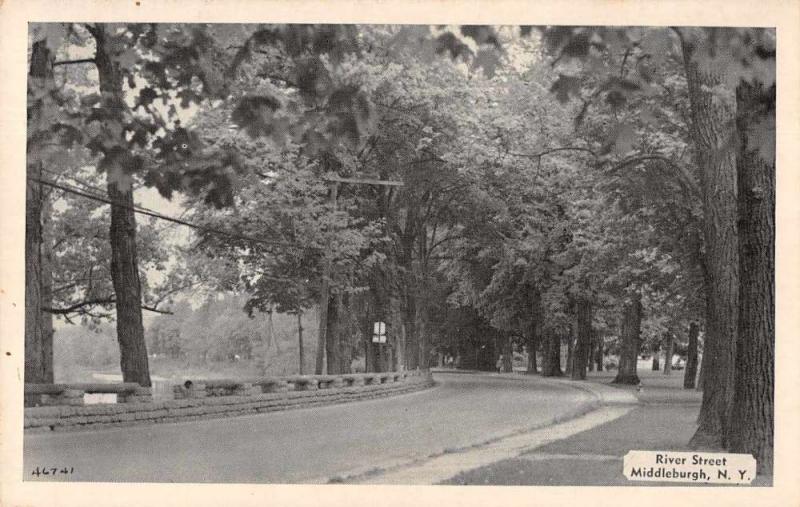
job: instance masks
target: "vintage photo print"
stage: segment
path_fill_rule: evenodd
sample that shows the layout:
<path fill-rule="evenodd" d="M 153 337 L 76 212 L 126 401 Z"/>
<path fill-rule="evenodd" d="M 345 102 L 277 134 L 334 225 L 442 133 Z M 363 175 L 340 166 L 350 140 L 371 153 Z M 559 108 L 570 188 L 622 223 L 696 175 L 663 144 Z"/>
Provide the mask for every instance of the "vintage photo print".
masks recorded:
<path fill-rule="evenodd" d="M 798 449 L 794 288 L 797 278 L 797 176 L 791 168 L 798 130 L 797 43 L 800 15 L 790 3 L 609 2 L 420 2 L 410 6 L 389 2 L 78 2 L 66 13 L 57 2 L 5 3 L 1 41 L 8 72 L 2 79 L 3 228 L 2 297 L 3 505 L 255 504 L 314 505 L 545 503 L 600 502 L 701 501 L 722 494 L 729 504 L 782 505 L 800 501 L 793 470 Z"/>

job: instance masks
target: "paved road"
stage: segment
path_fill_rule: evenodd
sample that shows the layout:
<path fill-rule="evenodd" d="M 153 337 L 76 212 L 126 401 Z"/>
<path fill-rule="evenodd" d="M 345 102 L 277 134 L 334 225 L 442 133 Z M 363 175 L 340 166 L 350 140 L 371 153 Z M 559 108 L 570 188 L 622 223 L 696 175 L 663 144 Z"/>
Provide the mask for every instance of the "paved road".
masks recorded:
<path fill-rule="evenodd" d="M 383 399 L 273 413 L 181 423 L 170 423 L 79 432 L 26 435 L 24 439 L 24 471 L 39 466 L 72 466 L 76 472 L 67 480 L 88 481 L 284 483 L 314 481 L 426 456 L 443 450 L 464 447 L 539 424 L 571 411 L 590 400 L 590 395 L 568 386 L 547 383 L 536 377 L 503 378 L 489 374 L 436 374 L 437 386 L 429 390 Z"/>

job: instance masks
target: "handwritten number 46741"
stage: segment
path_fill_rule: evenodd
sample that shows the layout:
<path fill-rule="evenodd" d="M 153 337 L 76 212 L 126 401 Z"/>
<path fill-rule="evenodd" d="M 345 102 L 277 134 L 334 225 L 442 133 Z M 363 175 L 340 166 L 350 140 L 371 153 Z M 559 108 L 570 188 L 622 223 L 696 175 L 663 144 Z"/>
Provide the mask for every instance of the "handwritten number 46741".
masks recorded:
<path fill-rule="evenodd" d="M 64 467 L 60 468 L 56 467 L 37 467 L 32 470 L 32 476 L 39 477 L 43 476 L 68 475 L 72 474 L 74 471 L 74 467 Z"/>

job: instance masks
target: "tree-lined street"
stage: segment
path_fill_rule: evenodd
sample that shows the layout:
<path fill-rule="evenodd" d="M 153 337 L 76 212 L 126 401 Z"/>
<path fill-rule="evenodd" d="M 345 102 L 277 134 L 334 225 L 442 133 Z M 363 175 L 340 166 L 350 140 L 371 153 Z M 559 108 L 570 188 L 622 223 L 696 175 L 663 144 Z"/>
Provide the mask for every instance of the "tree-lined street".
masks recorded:
<path fill-rule="evenodd" d="M 28 49 L 25 342 L 26 406 L 84 403 L 80 383 L 120 375 L 118 399 L 150 403 L 154 377 L 166 379 L 159 395 L 186 397 L 254 396 L 277 389 L 342 388 L 350 372 L 413 372 L 418 378 L 434 367 L 508 374 L 522 370 L 529 378 L 512 380 L 484 375 L 443 377 L 435 390 L 384 401 L 257 417 L 66 435 L 30 435 L 26 442 L 27 460 L 64 459 L 79 468 L 78 480 L 291 481 L 344 472 L 347 464 L 411 458 L 429 450 L 473 445 L 505 431 L 529 427 L 575 409 L 586 396 L 545 378 L 565 377 L 579 386 L 600 374 L 621 390 L 646 389 L 653 378 L 683 378 L 673 386 L 702 398 L 697 423 L 683 445 L 695 450 L 750 454 L 763 477 L 773 472 L 775 325 L 776 31 L 754 27 L 211 24 L 62 22 L 30 24 Z M 292 378 L 310 373 L 337 377 Z"/>

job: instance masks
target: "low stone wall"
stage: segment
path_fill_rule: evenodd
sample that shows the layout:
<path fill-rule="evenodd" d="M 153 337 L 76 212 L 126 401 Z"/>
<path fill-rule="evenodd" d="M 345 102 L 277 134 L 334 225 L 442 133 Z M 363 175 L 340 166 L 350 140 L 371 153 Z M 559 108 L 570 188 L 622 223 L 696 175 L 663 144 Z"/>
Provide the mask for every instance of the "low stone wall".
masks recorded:
<path fill-rule="evenodd" d="M 27 407 L 24 412 L 24 428 L 26 432 L 66 431 L 131 425 L 145 423 L 188 421 L 208 418 L 252 414 L 340 403 L 382 397 L 425 389 L 434 383 L 429 372 L 416 372 L 343 375 L 337 380 L 331 377 L 321 378 L 312 376 L 284 378 L 285 386 L 276 390 L 260 391 L 258 382 L 198 381 L 176 386 L 174 400 L 139 402 L 130 400 L 120 403 L 85 405 L 68 405 Z M 298 390 L 288 390 L 291 383 Z"/>

